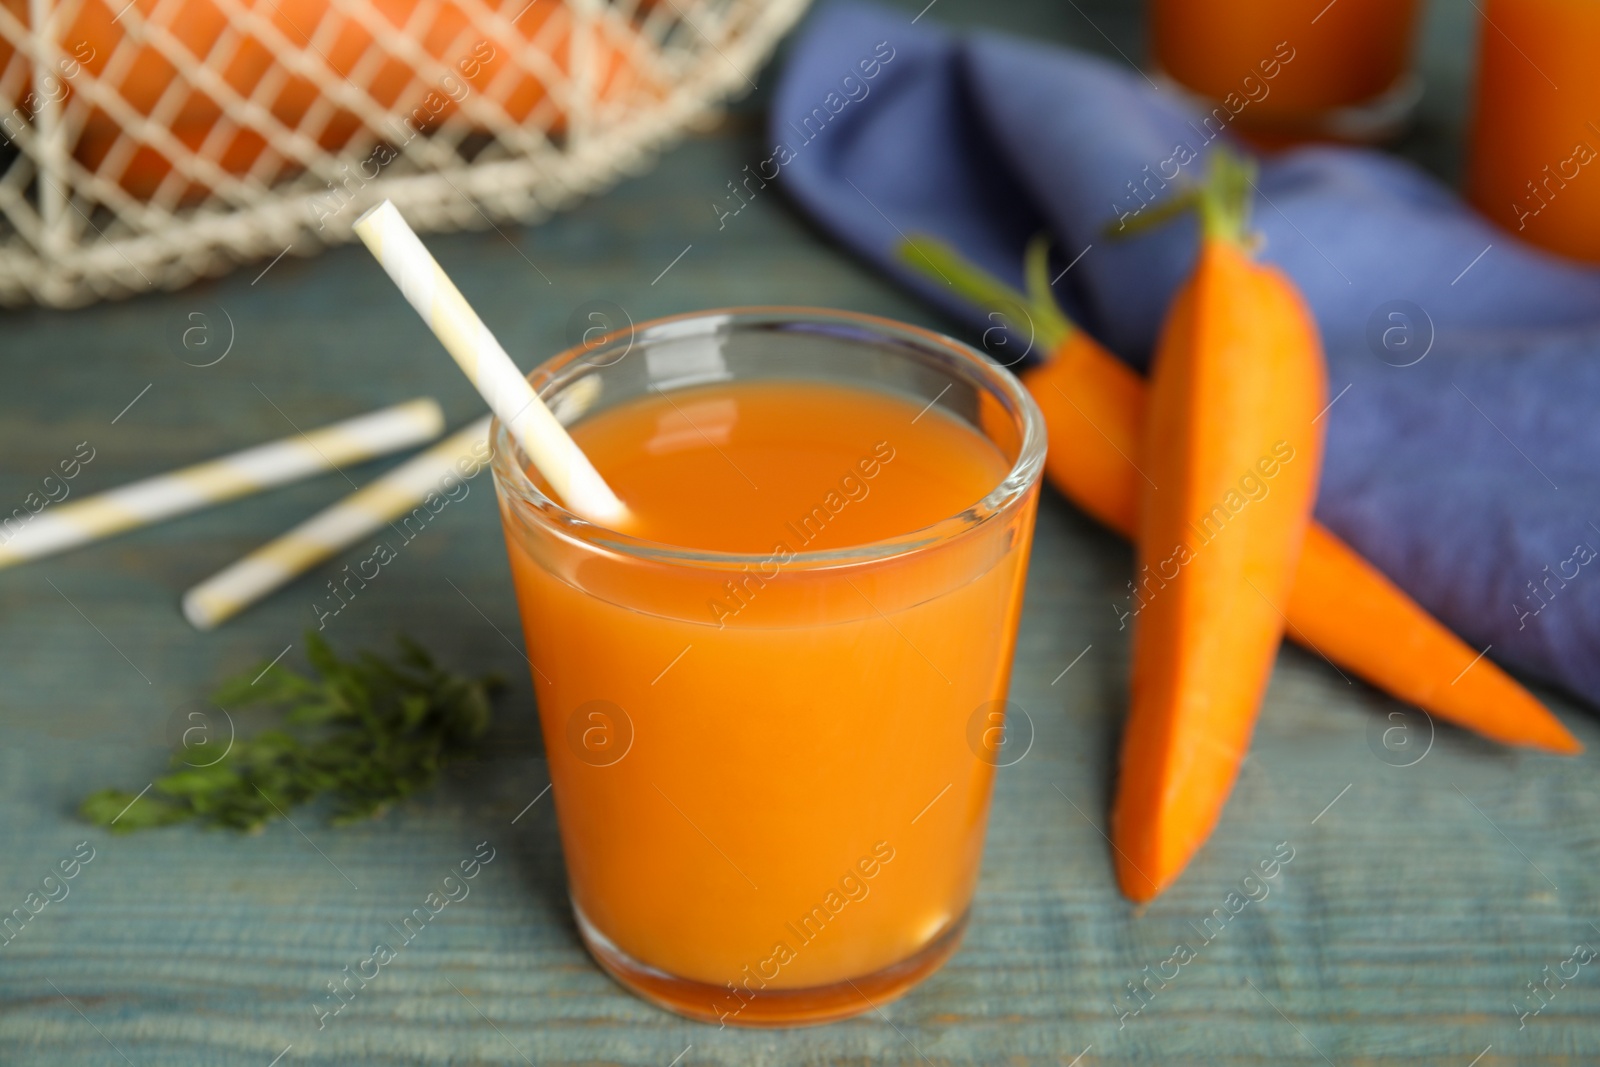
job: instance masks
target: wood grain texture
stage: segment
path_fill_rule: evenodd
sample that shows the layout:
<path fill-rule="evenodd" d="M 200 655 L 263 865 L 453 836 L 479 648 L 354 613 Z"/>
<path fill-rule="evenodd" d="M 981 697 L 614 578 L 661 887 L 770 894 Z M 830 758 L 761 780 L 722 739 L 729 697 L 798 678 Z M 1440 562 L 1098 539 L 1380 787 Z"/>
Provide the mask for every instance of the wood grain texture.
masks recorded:
<path fill-rule="evenodd" d="M 299 644 L 317 590 L 356 550 L 211 635 L 192 632 L 176 609 L 186 586 L 386 468 L 379 462 L 0 574 L 0 915 L 11 910 L 83 839 L 97 850 L 70 888 L 0 950 L 0 1064 L 93 1065 L 499 1064 L 985 1064 L 1439 1065 L 1582 1064 L 1600 1059 L 1600 962 L 1584 967 L 1523 1029 L 1511 1004 L 1583 942 L 1600 948 L 1600 811 L 1593 755 L 1569 761 L 1507 752 L 1442 726 L 1414 766 L 1382 760 L 1382 730 L 1428 725 L 1306 652 L 1282 653 L 1252 752 L 1215 837 L 1174 889 L 1142 910 L 1119 898 L 1102 834 L 1126 686 L 1127 634 L 1116 623 L 1131 553 L 1051 493 L 1043 498 L 1013 691 L 1036 731 L 1028 757 L 1000 773 L 974 921 L 961 952 L 925 985 L 883 1011 L 820 1030 L 726 1032 L 669 1017 L 622 992 L 589 962 L 572 929 L 548 795 L 511 824 L 547 783 L 491 490 L 486 480 L 444 513 L 327 630 L 339 648 L 384 646 L 403 627 L 460 670 L 496 670 L 511 680 L 488 751 L 429 795 L 368 826 L 332 831 L 309 813 L 252 838 L 177 829 L 115 839 L 71 815 L 84 792 L 109 783 L 138 788 L 162 766 L 168 719 L 219 680 Z M 363 250 L 349 248 L 184 290 L 71 313 L 17 311 L 0 317 L 0 501 L 20 501 L 52 464 L 87 438 L 98 451 L 73 488 L 83 493 L 421 393 L 437 395 L 456 424 L 476 414 L 478 402 Z M 757 153 L 767 72 L 759 95 L 645 175 L 544 225 L 430 239 L 438 257 L 522 362 L 566 343 L 569 317 L 590 299 L 612 300 L 637 319 L 708 305 L 791 302 L 859 309 L 949 328 L 822 241 L 770 192 L 719 230 L 710 203 Z M 465 900 L 446 909 L 324 1030 L 313 1013 L 327 981 L 365 956 L 462 856 L 487 839 L 498 851 Z M 1137 5 L 941 2 L 928 17 L 993 24 L 1110 53 L 1099 26 L 1137 59 Z M 1452 151 L 1460 71 L 1436 42 L 1460 39 L 1466 7 L 1441 14 L 1426 56 L 1439 71 L 1424 133 L 1407 148 L 1442 171 Z M 215 367 L 186 367 L 170 350 L 190 311 L 225 307 L 236 333 L 233 351 Z M 1281 841 L 1295 851 L 1265 896 L 1204 938 L 1197 928 Z M 1182 941 L 1197 954 L 1121 1023 L 1113 1005 Z M 1589 714 L 1554 704 L 1594 753 L 1600 736 Z"/>

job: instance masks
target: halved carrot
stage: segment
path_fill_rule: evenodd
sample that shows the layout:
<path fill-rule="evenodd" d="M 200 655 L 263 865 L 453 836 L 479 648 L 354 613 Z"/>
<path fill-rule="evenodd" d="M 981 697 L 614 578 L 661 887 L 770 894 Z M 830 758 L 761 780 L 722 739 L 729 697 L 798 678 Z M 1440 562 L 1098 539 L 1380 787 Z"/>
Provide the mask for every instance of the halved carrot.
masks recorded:
<path fill-rule="evenodd" d="M 1111 821 L 1118 879 L 1125 894 L 1138 901 L 1151 898 L 1176 879 L 1216 825 L 1246 752 L 1285 625 L 1287 603 L 1320 475 L 1322 438 L 1316 418 L 1326 401 L 1326 374 L 1319 335 L 1305 302 L 1286 275 L 1249 257 L 1247 217 L 1252 190 L 1246 163 L 1218 150 L 1199 201 L 1203 235 L 1198 262 L 1168 311 L 1152 366 L 1140 464 L 1149 480 L 1141 489 L 1136 542 L 1142 598 L 1133 626 L 1131 700 Z"/>
<path fill-rule="evenodd" d="M 1534 696 L 1490 660 L 1466 644 L 1327 528 L 1313 524 L 1303 548 L 1288 606 L 1287 636 L 1378 688 L 1437 717 L 1501 743 L 1574 755 L 1583 746 Z M 1044 244 L 1036 241 L 1029 251 L 1030 294 L 1024 294 L 987 275 L 944 244 L 927 237 L 914 237 L 900 249 L 903 263 L 950 283 L 979 305 L 1032 323 L 1038 344 L 1051 355 L 1020 375 L 1044 413 L 1051 441 L 1045 473 L 1055 487 L 1091 515 L 1126 537 L 1134 535 L 1142 476 L 1134 460 L 1142 437 L 1146 388 L 1143 379 L 1058 312 L 1043 280 Z"/>

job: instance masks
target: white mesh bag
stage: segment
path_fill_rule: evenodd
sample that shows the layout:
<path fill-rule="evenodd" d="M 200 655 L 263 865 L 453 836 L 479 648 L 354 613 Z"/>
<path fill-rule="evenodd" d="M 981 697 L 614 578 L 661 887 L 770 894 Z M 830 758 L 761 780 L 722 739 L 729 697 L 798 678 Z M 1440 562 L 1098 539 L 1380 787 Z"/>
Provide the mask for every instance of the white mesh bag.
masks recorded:
<path fill-rule="evenodd" d="M 349 240 L 351 224 L 367 205 L 390 197 L 418 230 L 475 227 L 500 219 L 531 220 L 644 165 L 663 143 L 750 85 L 750 75 L 802 10 L 803 0 L 186 0 L 0 0 L 0 303 L 76 306 L 101 298 L 179 286 L 237 263 Z"/>

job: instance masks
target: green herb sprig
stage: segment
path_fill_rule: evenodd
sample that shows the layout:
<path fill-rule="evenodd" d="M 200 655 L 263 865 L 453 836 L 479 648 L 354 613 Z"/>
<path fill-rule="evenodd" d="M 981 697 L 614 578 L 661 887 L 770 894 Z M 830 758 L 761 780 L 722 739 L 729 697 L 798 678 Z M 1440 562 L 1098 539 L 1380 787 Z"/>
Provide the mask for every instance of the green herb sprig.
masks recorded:
<path fill-rule="evenodd" d="M 198 746 L 173 753 L 170 773 L 158 778 L 145 796 L 119 789 L 100 790 L 84 798 L 79 813 L 88 821 L 121 833 L 193 820 L 206 826 L 254 832 L 296 806 L 325 798 L 332 806 L 331 822 L 345 824 L 381 815 L 390 805 L 432 785 L 445 764 L 470 752 L 490 725 L 490 696 L 504 685 L 498 677 L 468 678 L 442 670 L 422 647 L 401 636 L 399 657 L 392 662 L 366 651 L 342 661 L 314 630 L 306 639 L 307 659 L 320 677 L 309 677 L 274 664 L 223 683 L 212 702 L 230 713 L 250 706 L 279 710 L 282 725 L 232 739 L 224 757 L 197 759 Z"/>

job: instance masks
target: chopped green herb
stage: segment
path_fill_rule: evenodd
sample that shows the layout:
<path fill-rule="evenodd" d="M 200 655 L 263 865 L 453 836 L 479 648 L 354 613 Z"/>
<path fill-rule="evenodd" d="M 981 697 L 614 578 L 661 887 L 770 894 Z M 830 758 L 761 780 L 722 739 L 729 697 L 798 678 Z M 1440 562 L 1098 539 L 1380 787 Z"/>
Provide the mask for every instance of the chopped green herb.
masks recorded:
<path fill-rule="evenodd" d="M 433 784 L 443 765 L 470 752 L 490 725 L 490 696 L 503 685 L 498 677 L 466 678 L 442 670 L 422 647 L 402 636 L 399 657 L 392 662 L 363 651 L 352 660 L 341 660 L 315 631 L 307 634 L 307 657 L 319 677 L 308 677 L 278 665 L 258 668 L 222 685 L 212 700 L 228 712 L 253 706 L 279 710 L 282 724 L 233 741 L 223 757 L 197 766 L 194 748 L 173 753 L 170 773 L 157 779 L 146 795 L 109 788 L 86 796 L 79 809 L 83 818 L 119 833 L 193 820 L 205 825 L 253 832 L 297 805 L 327 799 L 336 825 L 382 815 L 389 805 Z"/>

